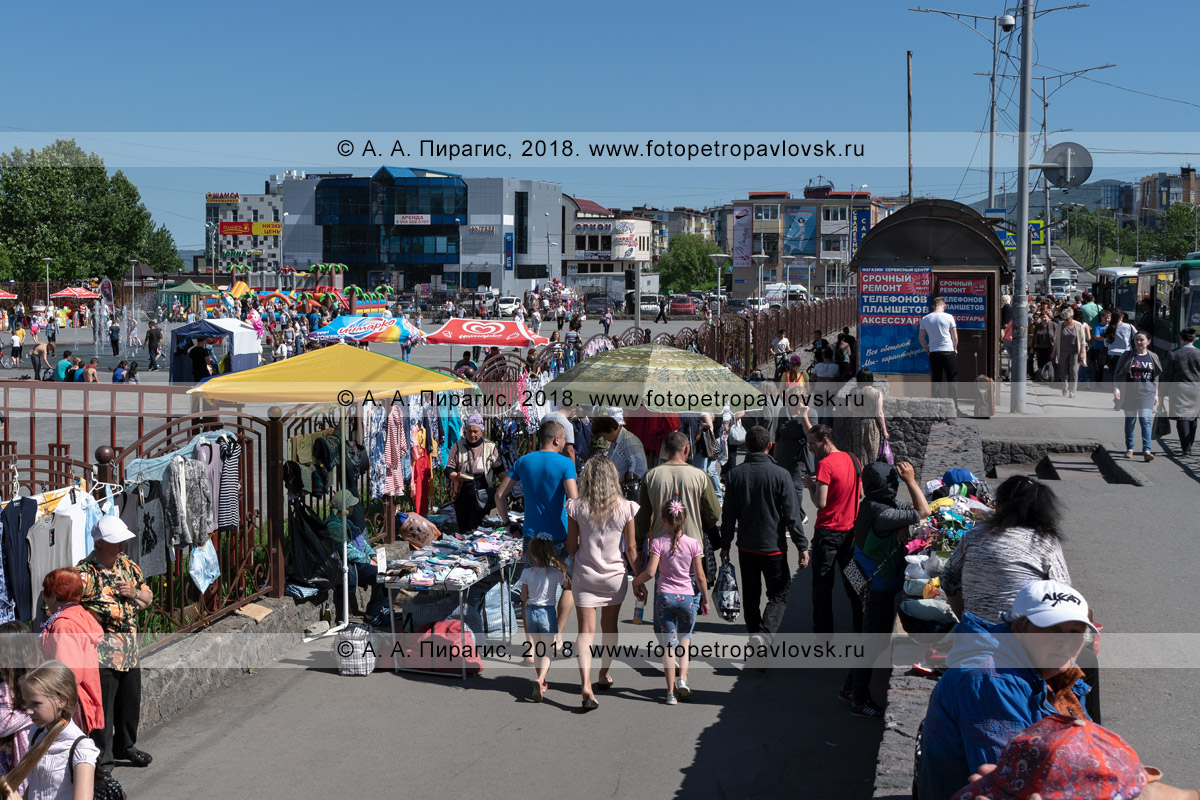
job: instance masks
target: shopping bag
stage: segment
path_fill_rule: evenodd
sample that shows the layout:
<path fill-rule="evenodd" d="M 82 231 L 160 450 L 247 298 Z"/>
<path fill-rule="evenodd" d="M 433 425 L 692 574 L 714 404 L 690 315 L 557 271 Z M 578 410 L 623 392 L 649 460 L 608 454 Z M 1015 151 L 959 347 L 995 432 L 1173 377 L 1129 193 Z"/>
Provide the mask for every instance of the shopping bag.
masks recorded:
<path fill-rule="evenodd" d="M 880 448 L 877 460 L 885 462 L 890 465 L 894 465 L 894 454 L 888 439 L 883 439 L 881 442 Z"/>
<path fill-rule="evenodd" d="M 718 613 L 725 621 L 735 621 L 740 615 L 742 606 L 734 567 L 729 559 L 723 559 L 718 571 L 716 583 L 716 604 Z"/>
<path fill-rule="evenodd" d="M 192 548 L 189 561 L 189 574 L 202 595 L 220 576 L 220 566 L 215 548 L 210 538 L 204 545 Z"/>
<path fill-rule="evenodd" d="M 1171 432 L 1170 419 L 1163 409 L 1159 409 L 1154 418 L 1152 437 L 1154 439 L 1160 439 L 1169 436 Z"/>

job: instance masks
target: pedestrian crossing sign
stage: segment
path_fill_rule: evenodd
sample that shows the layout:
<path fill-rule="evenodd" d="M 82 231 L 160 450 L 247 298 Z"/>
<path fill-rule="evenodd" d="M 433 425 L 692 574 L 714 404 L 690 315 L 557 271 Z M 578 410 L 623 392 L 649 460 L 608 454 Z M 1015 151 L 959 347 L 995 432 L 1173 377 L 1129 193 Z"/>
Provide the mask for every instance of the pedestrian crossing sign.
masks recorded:
<path fill-rule="evenodd" d="M 1030 244 L 1035 245 L 1045 245 L 1045 232 L 1043 220 L 1029 220 L 1029 228 Z M 1005 250 L 1017 250 L 1017 236 L 1015 232 L 1001 230 L 998 232 L 1002 240 Z"/>

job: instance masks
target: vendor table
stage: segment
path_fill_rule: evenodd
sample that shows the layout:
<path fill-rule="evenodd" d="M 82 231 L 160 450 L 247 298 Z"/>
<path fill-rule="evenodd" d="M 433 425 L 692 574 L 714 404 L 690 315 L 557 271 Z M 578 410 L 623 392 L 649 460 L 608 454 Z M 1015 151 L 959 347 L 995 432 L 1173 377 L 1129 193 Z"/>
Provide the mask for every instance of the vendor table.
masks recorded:
<path fill-rule="evenodd" d="M 380 574 L 379 581 L 384 582 L 388 593 L 389 608 L 395 608 L 395 593 L 400 590 L 457 594 L 458 620 L 460 624 L 460 643 L 461 680 L 467 678 L 467 663 L 465 655 L 466 611 L 466 597 L 470 588 L 493 574 L 500 573 L 502 634 L 507 644 L 512 642 L 513 631 L 509 623 L 509 611 L 511 607 L 511 584 L 520 557 L 495 559 L 487 572 L 467 581 L 451 580 L 428 587 L 414 587 L 411 582 L 412 575 L 406 575 L 397 579 L 388 579 L 385 572 Z M 390 631 L 392 644 L 391 651 L 398 654 L 393 663 L 393 671 L 446 676 L 446 672 L 414 666 L 404 666 L 410 658 L 405 647 L 398 647 L 395 614 L 391 614 Z M 411 605 L 411 601 L 402 605 L 403 608 Z"/>

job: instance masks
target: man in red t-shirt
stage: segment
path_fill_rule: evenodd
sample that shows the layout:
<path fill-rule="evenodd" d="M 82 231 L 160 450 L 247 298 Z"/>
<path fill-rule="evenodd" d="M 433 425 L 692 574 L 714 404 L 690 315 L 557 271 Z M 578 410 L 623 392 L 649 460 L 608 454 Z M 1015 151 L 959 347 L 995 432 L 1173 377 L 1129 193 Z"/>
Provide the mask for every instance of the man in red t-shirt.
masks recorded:
<path fill-rule="evenodd" d="M 811 547 L 811 560 L 814 572 L 812 585 L 813 629 L 814 633 L 830 633 L 834 631 L 833 608 L 833 589 L 836 572 L 841 572 L 853 557 L 853 531 L 861 493 L 860 466 L 850 454 L 839 450 L 833 443 L 831 427 L 824 425 L 809 426 L 806 413 L 801 422 L 807 429 L 808 447 L 818 460 L 816 475 L 804 477 L 818 512 Z M 862 607 L 860 599 L 843 575 L 842 583 L 850 602 L 854 632 L 862 632 Z"/>

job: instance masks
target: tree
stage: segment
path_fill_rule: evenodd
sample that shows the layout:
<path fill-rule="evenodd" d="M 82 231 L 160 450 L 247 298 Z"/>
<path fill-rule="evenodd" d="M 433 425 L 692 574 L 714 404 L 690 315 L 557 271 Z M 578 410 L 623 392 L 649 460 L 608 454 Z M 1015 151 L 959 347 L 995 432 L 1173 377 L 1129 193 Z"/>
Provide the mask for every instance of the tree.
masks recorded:
<path fill-rule="evenodd" d="M 715 288 L 718 275 L 716 267 L 708 255 L 722 252 L 720 247 L 713 241 L 699 234 L 682 234 L 671 237 L 667 252 L 660 257 L 658 264 L 661 282 L 669 293 L 701 289 Z"/>
<path fill-rule="evenodd" d="M 129 259 L 138 255 L 152 228 L 151 215 L 140 200 L 139 192 L 119 170 L 110 177 L 100 156 L 85 152 L 72 140 L 59 140 L 37 152 L 16 150 L 9 154 L 0 154 L 0 244 L 6 245 L 16 280 L 43 280 L 43 257 L 52 257 L 51 278 L 73 282 L 86 277 L 121 277 L 128 272 Z"/>
<path fill-rule="evenodd" d="M 182 271 L 184 264 L 183 260 L 179 257 L 171 232 L 162 224 L 155 226 L 151 223 L 149 227 L 138 252 L 141 261 L 151 266 L 154 270 L 163 272 Z"/>
<path fill-rule="evenodd" d="M 1158 215 L 1158 227 L 1156 233 L 1153 252 L 1167 260 L 1182 260 L 1189 252 L 1195 251 L 1196 213 L 1195 207 L 1182 203 L 1174 203 L 1164 212 Z M 1142 253 L 1148 252 L 1144 246 Z"/>
<path fill-rule="evenodd" d="M 0 280 L 10 280 L 13 276 L 13 266 L 6 249 L 2 241 L 0 241 Z"/>

